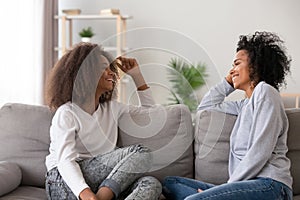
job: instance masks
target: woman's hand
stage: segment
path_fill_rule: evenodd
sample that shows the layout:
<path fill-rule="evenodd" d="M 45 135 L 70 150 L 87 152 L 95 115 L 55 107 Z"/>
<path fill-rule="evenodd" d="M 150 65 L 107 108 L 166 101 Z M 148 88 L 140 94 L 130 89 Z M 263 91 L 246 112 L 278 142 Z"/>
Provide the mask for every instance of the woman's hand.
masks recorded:
<path fill-rule="evenodd" d="M 135 58 L 127 58 L 119 56 L 115 61 L 118 67 L 125 73 L 131 76 L 133 79 L 138 90 L 144 90 L 148 88 L 149 88 L 146 83 L 141 72 L 138 64 Z"/>
<path fill-rule="evenodd" d="M 233 68 L 231 69 L 230 70 L 227 76 L 226 75 L 226 80 L 233 88 L 233 84 L 232 77 L 234 70 L 233 72 Z"/>
<path fill-rule="evenodd" d="M 136 76 L 142 76 L 139 66 L 135 58 L 129 58 L 121 57 L 121 56 L 116 59 L 116 62 L 119 68 L 125 73 L 133 77 Z"/>

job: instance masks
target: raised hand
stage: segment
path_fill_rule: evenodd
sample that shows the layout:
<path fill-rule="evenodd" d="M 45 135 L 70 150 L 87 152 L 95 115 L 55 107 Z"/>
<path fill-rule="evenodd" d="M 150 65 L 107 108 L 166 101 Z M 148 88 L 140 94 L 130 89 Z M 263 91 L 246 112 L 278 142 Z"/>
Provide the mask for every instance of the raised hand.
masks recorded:
<path fill-rule="evenodd" d="M 141 75 L 140 69 L 136 59 L 134 58 L 128 58 L 119 56 L 114 62 L 116 62 L 117 66 L 125 73 L 133 77 L 134 76 Z"/>
<path fill-rule="evenodd" d="M 144 90 L 148 88 L 149 88 L 146 83 L 140 70 L 140 68 L 136 59 L 134 58 L 128 58 L 120 56 L 114 62 L 114 64 L 118 66 L 123 72 L 131 76 L 135 83 L 135 84 L 139 91 L 140 90 Z"/>
<path fill-rule="evenodd" d="M 232 77 L 234 70 L 234 68 L 231 68 L 227 76 L 226 75 L 226 80 L 232 87 L 233 85 Z"/>

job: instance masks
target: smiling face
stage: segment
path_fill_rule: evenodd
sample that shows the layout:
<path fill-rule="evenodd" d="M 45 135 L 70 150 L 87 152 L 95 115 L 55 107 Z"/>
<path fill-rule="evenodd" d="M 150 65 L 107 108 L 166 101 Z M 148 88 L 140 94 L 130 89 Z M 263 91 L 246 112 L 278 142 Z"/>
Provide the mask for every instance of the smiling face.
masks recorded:
<path fill-rule="evenodd" d="M 100 79 L 99 80 L 97 88 L 97 94 L 101 95 L 102 94 L 106 92 L 111 91 L 114 89 L 115 79 L 115 74 L 110 68 L 110 64 L 107 58 L 101 55 L 100 61 L 101 69 L 105 69 L 102 74 Z"/>
<path fill-rule="evenodd" d="M 250 88 L 251 90 L 251 84 L 249 66 L 249 59 L 248 54 L 246 50 L 241 50 L 236 53 L 233 65 L 232 76 L 232 80 L 234 88 L 237 89 L 243 90 L 247 92 Z"/>

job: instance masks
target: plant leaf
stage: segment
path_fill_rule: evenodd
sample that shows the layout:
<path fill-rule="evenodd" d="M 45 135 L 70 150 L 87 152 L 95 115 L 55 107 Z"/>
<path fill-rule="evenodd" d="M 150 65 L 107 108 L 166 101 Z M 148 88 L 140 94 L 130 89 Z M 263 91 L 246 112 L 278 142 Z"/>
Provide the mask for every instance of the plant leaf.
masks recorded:
<path fill-rule="evenodd" d="M 198 89 L 205 84 L 204 78 L 207 76 L 206 71 L 206 65 L 203 63 L 198 63 L 195 65 L 189 64 L 182 59 L 176 58 L 172 58 L 168 64 L 170 67 L 168 71 L 170 76 L 168 76 L 169 80 L 172 84 L 173 89 L 171 92 L 173 97 L 170 100 L 177 103 L 181 102 L 188 106 L 191 111 L 193 111 L 197 108 L 198 104 L 197 98 L 193 92 Z"/>

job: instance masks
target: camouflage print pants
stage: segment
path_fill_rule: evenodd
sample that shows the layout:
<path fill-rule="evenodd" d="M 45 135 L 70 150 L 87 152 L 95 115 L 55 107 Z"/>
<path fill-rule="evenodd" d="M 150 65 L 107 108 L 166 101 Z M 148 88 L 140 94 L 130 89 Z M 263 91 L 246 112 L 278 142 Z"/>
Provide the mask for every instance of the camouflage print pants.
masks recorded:
<path fill-rule="evenodd" d="M 117 149 L 111 152 L 88 159 L 78 162 L 86 182 L 94 193 L 97 193 L 98 189 L 104 186 L 108 187 L 115 193 L 115 199 L 138 200 L 157 200 L 161 193 L 161 184 L 156 178 L 148 176 L 142 177 L 143 173 L 149 170 L 152 162 L 151 154 L 149 152 L 148 148 L 141 145 L 133 145 L 131 146 Z M 63 199 L 74 200 L 78 199 L 63 180 L 56 167 L 46 173 L 46 188 L 48 199 L 55 200 L 61 200 Z"/>

